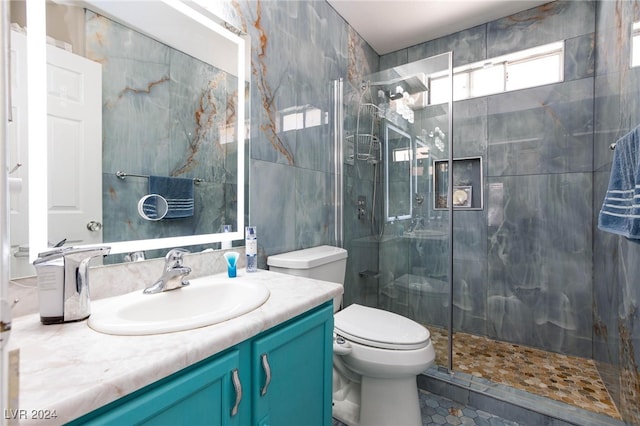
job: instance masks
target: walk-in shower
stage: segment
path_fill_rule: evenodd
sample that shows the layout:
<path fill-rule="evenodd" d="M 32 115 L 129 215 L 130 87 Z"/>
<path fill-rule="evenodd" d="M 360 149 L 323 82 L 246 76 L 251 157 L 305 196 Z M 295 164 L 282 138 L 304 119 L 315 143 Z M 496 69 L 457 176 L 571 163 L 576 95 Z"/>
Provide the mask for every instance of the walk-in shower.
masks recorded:
<path fill-rule="evenodd" d="M 581 241 L 577 236 L 567 236 L 549 249 L 558 255 L 549 260 L 540 238 L 552 240 L 565 233 L 560 227 L 566 211 L 555 208 L 555 195 L 570 203 L 577 187 L 573 175 L 544 177 L 549 199 L 538 189 L 518 191 L 536 185 L 528 175 L 501 177 L 500 143 L 489 156 L 487 127 L 493 124 L 495 133 L 508 131 L 517 114 L 499 106 L 489 111 L 487 98 L 452 104 L 451 52 L 385 70 L 365 77 L 361 84 L 346 89 L 343 147 L 344 169 L 343 202 L 344 247 L 349 251 L 344 304 L 358 303 L 399 313 L 428 327 L 437 350 L 436 364 L 444 371 L 478 377 L 613 417 L 618 416 L 586 348 L 579 293 L 572 284 L 582 276 Z M 558 217 L 558 223 L 544 222 L 540 217 Z M 562 277 L 573 282 L 553 282 L 554 277 Z M 543 258 L 541 271 L 533 270 Z M 512 136 L 499 134 L 507 141 Z"/>

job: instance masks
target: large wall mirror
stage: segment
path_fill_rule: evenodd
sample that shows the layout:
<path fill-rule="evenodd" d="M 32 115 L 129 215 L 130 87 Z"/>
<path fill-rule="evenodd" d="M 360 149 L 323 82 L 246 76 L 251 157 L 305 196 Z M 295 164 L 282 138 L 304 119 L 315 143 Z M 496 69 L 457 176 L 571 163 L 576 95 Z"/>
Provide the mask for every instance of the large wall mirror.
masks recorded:
<path fill-rule="evenodd" d="M 171 247 L 218 247 L 212 243 L 242 239 L 244 235 L 245 147 L 248 88 L 246 65 L 249 38 L 228 28 L 202 1 L 157 0 L 143 1 L 56 1 L 45 7 L 45 2 L 28 0 L 25 14 L 29 29 L 28 36 L 12 31 L 12 67 L 26 70 L 26 82 L 12 78 L 12 88 L 26 101 L 12 101 L 15 120 L 12 159 L 17 165 L 11 176 L 22 183 L 20 190 L 12 192 L 11 242 L 12 248 L 12 277 L 34 275 L 30 265 L 37 255 L 55 245 L 109 245 L 114 259 L 121 260 L 124 254 L 143 250 L 149 253 Z M 61 25 L 51 13 L 52 8 L 62 9 L 63 25 L 75 26 L 68 32 L 79 34 L 81 48 L 51 36 L 51 25 Z M 27 90 L 16 87 L 25 82 Z"/>

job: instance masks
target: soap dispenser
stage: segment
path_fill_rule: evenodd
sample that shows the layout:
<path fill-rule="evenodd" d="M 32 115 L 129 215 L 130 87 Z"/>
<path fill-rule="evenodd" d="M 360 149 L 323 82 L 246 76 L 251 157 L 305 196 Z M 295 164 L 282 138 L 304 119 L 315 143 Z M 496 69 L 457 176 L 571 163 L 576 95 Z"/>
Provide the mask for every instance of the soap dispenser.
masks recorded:
<path fill-rule="evenodd" d="M 84 320 L 90 316 L 90 301 L 88 275 L 89 260 L 97 256 L 107 256 L 111 247 L 103 246 L 75 248 L 71 247 L 63 247 L 40 253 L 33 263 L 36 269 L 39 294 L 40 318 L 42 323 L 46 325 Z"/>

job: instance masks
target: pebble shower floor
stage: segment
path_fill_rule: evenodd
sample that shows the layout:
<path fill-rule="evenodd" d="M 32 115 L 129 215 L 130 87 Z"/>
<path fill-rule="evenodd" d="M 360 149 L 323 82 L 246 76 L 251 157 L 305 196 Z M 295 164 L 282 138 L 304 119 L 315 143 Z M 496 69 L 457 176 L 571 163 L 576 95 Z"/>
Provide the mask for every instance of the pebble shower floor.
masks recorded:
<path fill-rule="evenodd" d="M 493 340 L 485 337 L 456 332 L 453 341 L 453 369 L 531 393 L 559 401 L 593 412 L 617 419 L 621 417 L 602 381 L 593 360 L 558 354 L 520 345 Z M 429 327 L 436 352 L 436 362 L 440 365 L 447 365 L 447 331 L 433 327 Z"/>

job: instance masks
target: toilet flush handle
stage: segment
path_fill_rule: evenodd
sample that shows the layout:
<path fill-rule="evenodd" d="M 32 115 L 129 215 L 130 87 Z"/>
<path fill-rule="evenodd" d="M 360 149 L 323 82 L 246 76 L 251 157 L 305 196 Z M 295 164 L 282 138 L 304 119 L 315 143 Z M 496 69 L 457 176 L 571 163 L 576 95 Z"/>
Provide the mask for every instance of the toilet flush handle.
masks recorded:
<path fill-rule="evenodd" d="M 352 347 L 349 342 L 348 342 L 341 336 L 336 336 L 334 339 L 333 348 L 334 354 L 338 355 L 342 355 L 342 356 L 350 354 L 352 350 Z"/>

